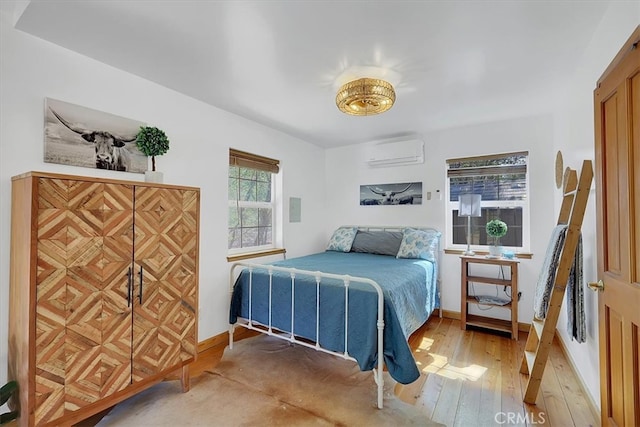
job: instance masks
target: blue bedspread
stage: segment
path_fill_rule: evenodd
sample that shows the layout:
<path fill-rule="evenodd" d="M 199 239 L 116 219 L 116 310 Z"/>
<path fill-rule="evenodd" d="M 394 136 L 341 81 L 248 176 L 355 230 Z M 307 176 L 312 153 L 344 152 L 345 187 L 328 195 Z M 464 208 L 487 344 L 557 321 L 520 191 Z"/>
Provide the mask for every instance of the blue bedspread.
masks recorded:
<path fill-rule="evenodd" d="M 420 375 L 407 341 L 410 334 L 423 324 L 436 306 L 436 266 L 430 261 L 414 259 L 399 259 L 389 256 L 360 253 L 327 252 L 276 262 L 271 265 L 338 274 L 345 274 L 372 279 L 382 287 L 384 294 L 384 360 L 390 374 L 396 381 L 405 384 L 415 381 Z M 293 324 L 294 334 L 320 343 L 323 348 L 344 353 L 344 316 L 345 294 L 342 280 L 323 279 L 320 288 L 320 317 L 319 334 L 316 334 L 316 279 L 309 276 L 297 276 L 295 282 L 295 304 Z M 372 370 L 377 364 L 377 293 L 368 285 L 352 282 L 349 287 L 348 353 L 357 360 L 361 370 Z M 291 333 L 291 278 L 287 273 L 274 272 L 272 296 L 272 327 Z M 252 283 L 251 320 L 268 325 L 269 286 L 268 272 L 254 269 Z M 249 318 L 249 274 L 245 268 L 234 285 L 230 311 L 230 323 L 236 323 L 238 317 Z"/>

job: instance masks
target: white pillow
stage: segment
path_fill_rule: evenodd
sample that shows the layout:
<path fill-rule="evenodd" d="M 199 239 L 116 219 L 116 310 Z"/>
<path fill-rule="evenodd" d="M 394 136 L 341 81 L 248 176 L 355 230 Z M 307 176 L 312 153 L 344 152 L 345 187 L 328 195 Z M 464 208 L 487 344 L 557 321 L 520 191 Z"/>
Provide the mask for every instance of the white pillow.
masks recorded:
<path fill-rule="evenodd" d="M 357 232 L 357 227 L 341 227 L 335 230 L 329 242 L 326 250 L 331 251 L 350 252 L 352 244 Z"/>

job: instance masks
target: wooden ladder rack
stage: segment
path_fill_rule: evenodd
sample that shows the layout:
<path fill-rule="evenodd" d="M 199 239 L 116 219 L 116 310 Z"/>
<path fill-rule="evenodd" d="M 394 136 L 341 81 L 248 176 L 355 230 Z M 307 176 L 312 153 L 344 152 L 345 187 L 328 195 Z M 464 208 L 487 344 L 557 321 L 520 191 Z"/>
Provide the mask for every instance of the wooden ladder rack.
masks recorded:
<path fill-rule="evenodd" d="M 575 170 L 569 169 L 565 172 L 564 179 L 563 199 L 557 225 L 567 225 L 566 235 L 559 260 L 554 283 L 549 302 L 546 316 L 544 320 L 533 318 L 529 332 L 519 372 L 529 376 L 524 394 L 523 401 L 530 404 L 535 404 L 544 370 L 555 334 L 558 319 L 565 291 L 575 257 L 585 211 L 593 176 L 593 169 L 591 160 L 585 160 L 582 165 L 579 180 Z"/>

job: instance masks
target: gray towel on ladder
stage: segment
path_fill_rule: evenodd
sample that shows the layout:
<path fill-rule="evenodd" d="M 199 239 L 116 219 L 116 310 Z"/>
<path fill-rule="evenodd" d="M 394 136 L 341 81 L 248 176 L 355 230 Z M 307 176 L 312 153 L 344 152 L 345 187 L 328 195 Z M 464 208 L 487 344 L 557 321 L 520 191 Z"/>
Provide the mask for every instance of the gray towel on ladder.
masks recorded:
<path fill-rule="evenodd" d="M 571 337 L 580 343 L 584 343 L 586 339 L 586 329 L 585 322 L 584 299 L 583 268 L 583 255 L 582 238 L 580 234 L 576 250 L 574 262 L 572 267 L 567 285 L 566 293 L 568 320 L 567 328 Z"/>
<path fill-rule="evenodd" d="M 559 260 L 565 240 L 567 225 L 557 225 L 553 230 L 547 249 L 542 267 L 538 279 L 535 291 L 534 300 L 534 313 L 535 317 L 541 320 L 546 317 L 550 296 L 555 282 L 555 278 Z"/>
<path fill-rule="evenodd" d="M 534 316 L 542 321 L 546 316 L 549 302 L 555 281 L 556 274 L 566 235 L 567 225 L 557 225 L 553 230 L 545 256 L 543 264 L 538 280 L 534 297 Z M 584 306 L 583 261 L 582 239 L 580 235 L 576 250 L 574 260 L 568 280 L 566 290 L 566 295 L 568 315 L 568 321 L 567 326 L 569 334 L 579 342 L 585 342 L 586 334 Z"/>

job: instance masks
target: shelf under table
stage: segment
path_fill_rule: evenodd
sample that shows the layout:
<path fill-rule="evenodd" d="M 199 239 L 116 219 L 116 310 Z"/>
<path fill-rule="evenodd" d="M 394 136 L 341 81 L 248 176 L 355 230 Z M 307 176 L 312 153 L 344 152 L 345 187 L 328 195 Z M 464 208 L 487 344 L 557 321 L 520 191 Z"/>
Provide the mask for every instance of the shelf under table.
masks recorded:
<path fill-rule="evenodd" d="M 467 314 L 467 318 L 466 325 L 468 325 L 500 331 L 512 334 L 512 325 L 511 321 L 507 320 L 491 318 L 479 315 Z"/>

